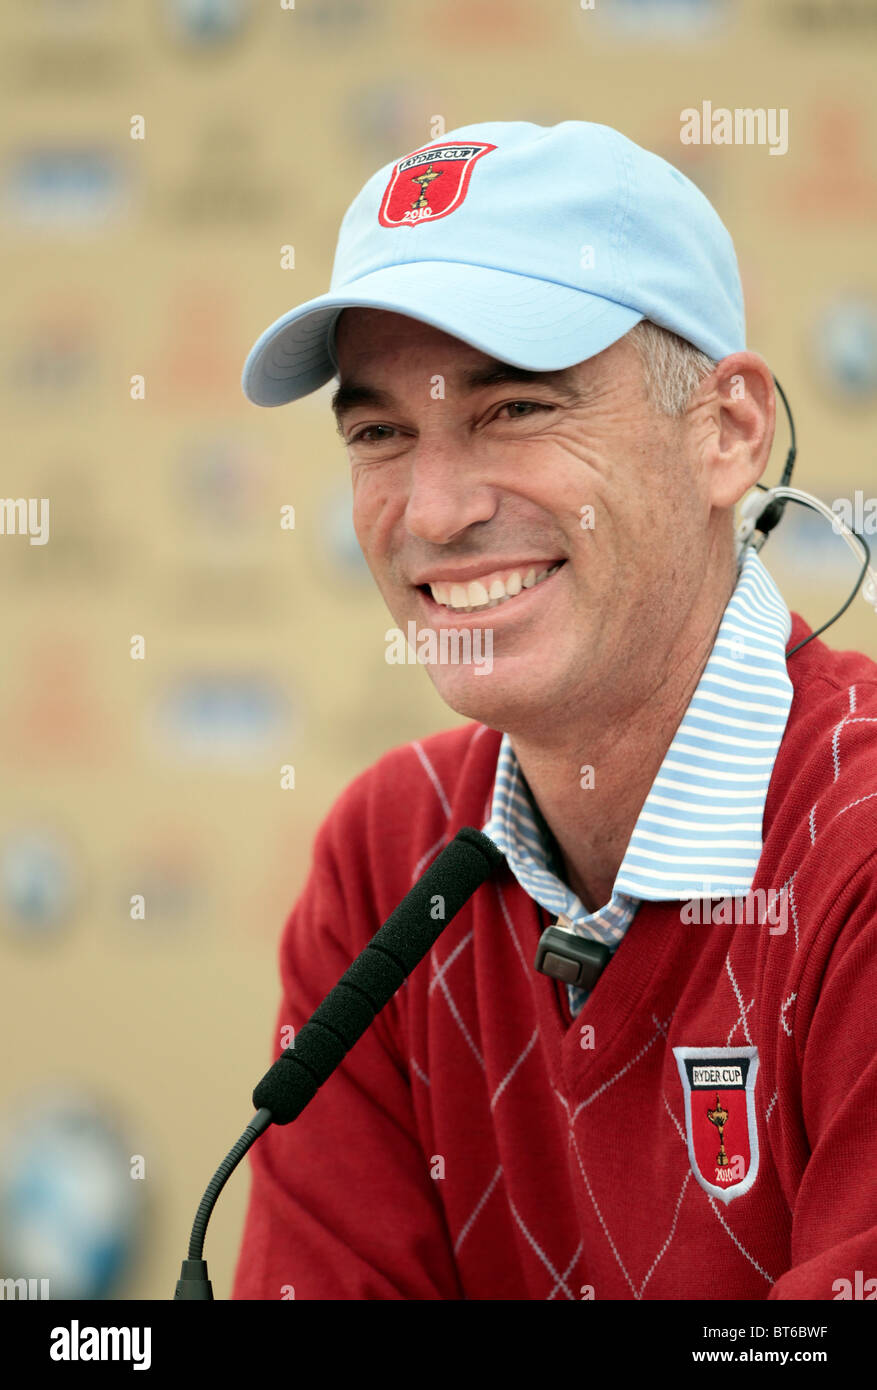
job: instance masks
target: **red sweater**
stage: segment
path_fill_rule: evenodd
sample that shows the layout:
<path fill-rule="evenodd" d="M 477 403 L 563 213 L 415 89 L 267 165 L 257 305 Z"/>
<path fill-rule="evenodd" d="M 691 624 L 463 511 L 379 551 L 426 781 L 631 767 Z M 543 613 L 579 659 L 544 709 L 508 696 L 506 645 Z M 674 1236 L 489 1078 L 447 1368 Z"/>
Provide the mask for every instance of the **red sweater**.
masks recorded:
<path fill-rule="evenodd" d="M 795 695 L 768 792 L 755 889 L 783 890 L 788 931 L 775 905 L 766 925 L 684 922 L 679 902 L 644 902 L 580 1014 L 571 1019 L 565 987 L 532 968 L 544 917 L 508 871 L 481 887 L 296 1122 L 268 1130 L 251 1151 L 252 1187 L 233 1293 L 237 1299 L 834 1299 L 836 1280 L 877 1277 L 877 667 L 858 652 L 835 653 L 816 639 L 788 660 Z M 283 992 L 273 1056 L 284 1049 L 281 1027 L 299 1029 L 438 851 L 464 824 L 481 828 L 489 813 L 500 734 L 472 723 L 388 753 L 342 793 L 317 835 L 310 878 L 286 925 L 279 951 Z M 706 1049 L 706 1062 L 688 1096 L 675 1049 Z M 790 646 L 810 631 L 794 614 Z M 748 1063 L 752 1096 L 733 1084 Z"/>

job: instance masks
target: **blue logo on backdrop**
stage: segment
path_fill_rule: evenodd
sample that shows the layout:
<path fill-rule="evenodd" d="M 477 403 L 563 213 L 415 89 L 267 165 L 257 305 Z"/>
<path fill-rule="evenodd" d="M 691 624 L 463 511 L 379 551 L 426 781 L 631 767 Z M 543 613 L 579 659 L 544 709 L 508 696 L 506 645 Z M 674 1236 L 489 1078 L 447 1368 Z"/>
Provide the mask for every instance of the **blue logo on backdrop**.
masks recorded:
<path fill-rule="evenodd" d="M 40 936 L 55 932 L 70 917 L 76 892 L 76 877 L 72 852 L 59 838 L 42 831 L 22 831 L 9 834 L 0 844 L 0 903 L 5 924 L 20 935 Z"/>
<path fill-rule="evenodd" d="M 610 4 L 604 5 L 601 0 L 594 0 L 593 8 L 615 31 L 632 38 L 688 40 L 711 35 L 724 26 L 730 6 L 729 0 L 611 0 Z M 583 6 L 586 19 L 588 6 Z"/>
<path fill-rule="evenodd" d="M 165 17 L 174 37 L 191 46 L 212 47 L 223 44 L 237 37 L 250 15 L 250 0 L 165 0 Z"/>
<path fill-rule="evenodd" d="M 847 400 L 869 400 L 877 391 L 877 302 L 865 296 L 845 295 L 837 298 L 820 316 L 814 329 L 814 342 L 821 378 L 825 380 L 833 394 Z"/>
<path fill-rule="evenodd" d="M 200 674 L 182 678 L 165 696 L 158 709 L 158 724 L 165 743 L 187 756 L 239 760 L 265 754 L 289 734 L 289 707 L 285 695 L 270 679 L 256 676 Z"/>
<path fill-rule="evenodd" d="M 128 192 L 127 176 L 117 155 L 111 151 L 51 148 L 25 151 L 13 156 L 6 186 L 7 203 L 14 217 L 25 225 L 55 230 L 89 229 L 104 223 L 121 210 Z"/>
<path fill-rule="evenodd" d="M 48 1282 L 49 1299 L 106 1299 L 114 1296 L 139 1243 L 142 1212 L 141 1185 L 132 1180 L 131 1156 L 111 1120 L 88 1099 L 61 1092 L 23 1110 L 16 1104 L 14 1125 L 7 1127 L 0 1153 L 0 1235 L 3 1276 Z"/>

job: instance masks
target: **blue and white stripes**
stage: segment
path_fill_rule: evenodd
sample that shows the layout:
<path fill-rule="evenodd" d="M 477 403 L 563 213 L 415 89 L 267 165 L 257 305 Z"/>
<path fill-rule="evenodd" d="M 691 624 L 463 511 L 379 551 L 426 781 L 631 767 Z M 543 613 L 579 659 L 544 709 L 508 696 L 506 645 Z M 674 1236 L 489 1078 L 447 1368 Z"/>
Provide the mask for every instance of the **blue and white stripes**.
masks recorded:
<path fill-rule="evenodd" d="M 642 808 L 616 878 L 610 902 L 591 915 L 558 874 L 507 735 L 501 741 L 490 817 L 483 830 L 499 845 L 523 889 L 550 913 L 568 917 L 577 931 L 616 947 L 634 916 L 640 900 L 664 900 L 745 895 L 750 889 L 762 847 L 762 820 L 768 786 L 794 694 L 786 669 L 785 650 L 791 627 L 790 613 L 772 578 L 751 548 L 744 555 L 737 586 L 726 608 L 706 667 Z M 587 996 L 570 986 L 574 1014 Z"/>
<path fill-rule="evenodd" d="M 773 581 L 753 550 L 746 553 L 737 587 L 727 606 L 707 665 L 640 813 L 614 887 L 637 898 L 658 899 L 745 894 L 750 887 L 761 852 L 764 803 L 778 748 L 786 726 L 793 693 L 785 662 L 785 648 L 791 628 L 790 614 Z"/>

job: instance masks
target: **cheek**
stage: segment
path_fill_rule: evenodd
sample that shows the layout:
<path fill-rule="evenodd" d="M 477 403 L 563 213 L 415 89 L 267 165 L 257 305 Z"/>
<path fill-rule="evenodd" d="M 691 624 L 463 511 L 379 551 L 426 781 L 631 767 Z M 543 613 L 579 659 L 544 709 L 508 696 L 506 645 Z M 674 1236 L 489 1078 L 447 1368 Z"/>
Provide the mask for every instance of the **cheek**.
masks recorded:
<path fill-rule="evenodd" d="M 373 552 L 379 551 L 381 532 L 387 530 L 386 519 L 388 515 L 389 507 L 386 489 L 382 489 L 375 478 L 368 475 L 355 473 L 352 482 L 352 516 L 354 529 L 361 548 L 366 556 Z"/>
<path fill-rule="evenodd" d="M 368 553 L 369 547 L 370 525 L 363 511 L 354 500 L 352 515 L 353 528 L 361 549 L 366 556 Z"/>
<path fill-rule="evenodd" d="M 388 495 L 386 484 L 381 485 L 376 479 L 369 479 L 358 485 L 354 483 L 352 522 L 357 539 L 367 565 L 387 604 L 402 582 L 397 575 L 394 556 L 396 529 L 404 510 L 395 498 Z"/>
<path fill-rule="evenodd" d="M 617 532 L 619 527 L 630 523 L 632 486 L 628 469 L 604 442 L 584 449 L 579 441 L 575 446 L 556 452 L 550 460 L 550 491 L 547 471 L 542 475 L 545 480 L 539 490 L 539 501 L 565 530 L 577 552 L 580 545 L 602 549 Z"/>
<path fill-rule="evenodd" d="M 577 428 L 558 432 L 552 440 L 552 451 L 546 462 L 551 471 L 553 493 L 571 498 L 575 494 L 588 492 L 593 498 L 622 490 L 629 485 L 627 481 L 635 471 L 634 462 L 638 455 L 638 443 L 632 434 L 616 435 L 610 432 Z M 582 501 L 590 500 L 583 496 Z"/>

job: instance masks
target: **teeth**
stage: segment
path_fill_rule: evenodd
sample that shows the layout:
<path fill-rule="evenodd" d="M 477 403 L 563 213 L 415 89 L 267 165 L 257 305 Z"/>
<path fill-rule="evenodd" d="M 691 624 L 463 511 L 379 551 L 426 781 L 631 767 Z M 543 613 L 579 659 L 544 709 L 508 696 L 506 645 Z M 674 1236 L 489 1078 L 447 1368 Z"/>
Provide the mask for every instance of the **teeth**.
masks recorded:
<path fill-rule="evenodd" d="M 465 585 L 440 582 L 428 585 L 436 603 L 460 612 L 467 612 L 492 608 L 519 594 L 525 588 L 532 588 L 554 573 L 561 566 L 555 565 L 538 573 L 531 567 L 522 578 L 520 571 L 513 571 L 504 582 L 498 577 L 491 582 L 489 589 L 480 581 L 472 581 Z"/>
<path fill-rule="evenodd" d="M 489 598 L 487 589 L 478 581 L 471 581 L 468 586 L 468 602 L 470 607 L 480 606 L 487 603 Z"/>

